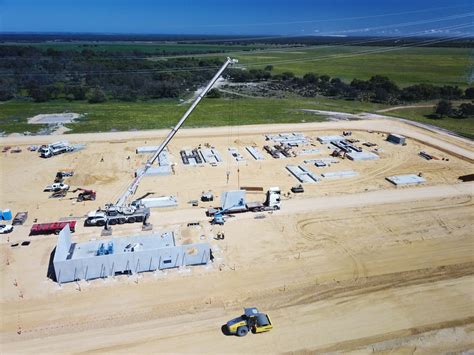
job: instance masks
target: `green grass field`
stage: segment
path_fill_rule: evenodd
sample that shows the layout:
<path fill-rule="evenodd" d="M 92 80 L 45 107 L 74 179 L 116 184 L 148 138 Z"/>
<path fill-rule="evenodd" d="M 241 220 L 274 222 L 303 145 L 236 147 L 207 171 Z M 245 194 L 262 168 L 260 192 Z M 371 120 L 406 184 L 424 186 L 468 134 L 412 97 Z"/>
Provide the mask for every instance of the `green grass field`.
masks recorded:
<path fill-rule="evenodd" d="M 241 64 L 251 67 L 261 67 L 274 63 L 274 72 L 292 71 L 298 76 L 310 72 L 338 77 L 349 82 L 354 78 L 367 79 L 376 74 L 387 76 L 402 87 L 414 84 L 425 83 L 440 85 L 457 85 L 461 87 L 467 87 L 470 74 L 470 56 L 473 49 L 463 48 L 405 48 L 401 49 L 390 47 L 374 47 L 340 46 L 317 48 L 275 52 L 236 54 Z M 368 51 L 388 51 L 380 53 L 362 53 Z"/>
<path fill-rule="evenodd" d="M 7 133 L 28 131 L 35 132 L 42 126 L 26 124 L 26 119 L 40 113 L 51 113 L 66 112 L 87 113 L 84 119 L 79 122 L 67 125 L 74 133 L 87 132 L 95 132 L 115 130 L 123 131 L 137 129 L 155 129 L 172 127 L 190 105 L 181 105 L 175 100 L 162 100 L 132 103 L 110 102 L 99 104 L 89 104 L 85 102 L 70 102 L 57 100 L 45 103 L 19 102 L 12 101 L 1 105 L 0 116 L 0 129 Z M 323 98 L 311 99 L 292 98 L 288 99 L 245 99 L 204 99 L 186 123 L 186 127 L 203 127 L 229 125 L 289 123 L 320 121 L 325 119 L 316 115 L 294 111 L 301 108 L 344 111 L 349 112 L 373 111 L 387 106 L 352 101 L 336 100 Z"/>
<path fill-rule="evenodd" d="M 70 102 L 58 100 L 53 102 L 43 103 L 23 102 L 13 101 L 5 103 L 0 106 L 0 130 L 8 133 L 29 131 L 34 133 L 44 126 L 27 124 L 26 119 L 40 113 L 49 113 L 72 112 L 86 114 L 84 119 L 66 126 L 72 129 L 69 133 L 104 132 L 114 130 L 120 131 L 171 128 L 178 121 L 189 105 L 180 105 L 177 100 L 161 100 L 129 103 L 115 102 L 108 102 L 100 104 L 90 104 L 86 102 Z M 239 125 L 283 123 L 318 122 L 326 120 L 322 116 L 299 112 L 299 109 L 315 109 L 353 113 L 366 112 L 374 112 L 389 106 L 371 103 L 323 98 L 312 99 L 294 98 L 280 99 L 254 98 L 224 99 L 204 99 L 186 123 L 185 127 L 233 126 Z M 474 140 L 474 118 L 465 119 L 449 118 L 436 119 L 427 117 L 433 112 L 433 108 L 406 108 L 383 113 L 385 115 L 405 118 L 415 121 L 430 124 L 451 130 Z"/>
<path fill-rule="evenodd" d="M 387 115 L 405 118 L 414 121 L 429 124 L 450 130 L 470 139 L 474 139 L 474 118 L 453 118 L 449 117 L 437 118 L 433 117 L 433 108 L 406 108 L 383 113 Z"/>

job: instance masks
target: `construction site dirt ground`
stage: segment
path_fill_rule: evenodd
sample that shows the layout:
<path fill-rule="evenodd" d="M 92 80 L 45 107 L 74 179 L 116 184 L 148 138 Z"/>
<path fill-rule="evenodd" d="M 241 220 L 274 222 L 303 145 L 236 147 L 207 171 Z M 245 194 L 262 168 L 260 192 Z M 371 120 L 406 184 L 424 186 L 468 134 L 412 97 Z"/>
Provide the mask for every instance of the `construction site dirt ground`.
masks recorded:
<path fill-rule="evenodd" d="M 474 183 L 460 183 L 458 176 L 474 173 L 474 144 L 470 141 L 408 125 L 401 122 L 376 119 L 292 125 L 252 126 L 181 130 L 168 146 L 175 173 L 169 176 L 144 177 L 135 197 L 154 191 L 154 196 L 173 195 L 178 198 L 178 208 L 152 209 L 151 221 L 155 231 L 174 230 L 179 243 L 210 241 L 215 255 L 214 263 L 208 265 L 58 285 L 48 277 L 57 236 L 28 236 L 32 223 L 74 219 L 79 221 L 72 242 L 100 239 L 100 228 L 83 226 L 84 215 L 100 206 L 116 201 L 148 156 L 135 154 L 136 147 L 159 144 L 168 131 L 151 131 L 72 135 L 64 136 L 72 143 L 86 143 L 85 149 L 47 159 L 27 150 L 28 145 L 50 143 L 55 138 L 42 136 L 0 138 L 0 146 L 21 147 L 22 153 L 0 153 L 2 208 L 29 212 L 27 223 L 1 238 L 0 344 L 2 353 L 105 352 L 265 353 L 330 351 L 427 353 L 474 350 L 474 202 Z M 236 189 L 240 186 L 281 187 L 283 195 L 281 211 L 237 214 L 221 226 L 211 226 L 204 212 L 208 207 L 217 206 L 222 192 Z M 380 160 L 358 161 L 340 159 L 329 167 L 319 168 L 302 162 L 307 159 L 327 158 L 332 150 L 316 141 L 316 136 L 342 134 L 342 130 L 352 130 L 352 138 L 376 143 L 380 153 Z M 256 145 L 263 151 L 264 133 L 303 132 L 315 144 L 304 148 L 319 149 L 321 153 L 274 160 L 266 152 L 264 161 L 256 161 L 245 150 L 245 146 Z M 243 308 L 253 306 L 269 314 L 274 325 L 271 332 L 238 338 L 224 335 L 220 327 L 230 319 L 240 315 Z M 89 188 L 97 191 L 97 200 L 76 203 L 72 193 L 61 199 L 50 199 L 43 188 L 52 182 L 58 170 L 74 170 L 74 176 L 65 180 L 72 188 Z M 358 176 L 305 184 L 304 194 L 286 195 L 291 187 L 299 183 L 284 167 L 289 164 L 305 166 L 316 174 L 347 170 L 356 171 Z M 178 151 L 206 144 L 216 147 L 224 161 L 217 166 L 183 166 Z M 396 187 L 384 179 L 388 176 L 421 173 L 427 183 L 412 187 Z M 113 227 L 113 236 L 150 234 L 137 223 Z M 194 208 L 187 202 L 212 189 L 217 199 Z M 385 141 L 389 131 L 407 136 L 407 146 L 395 145 Z M 236 147 L 247 161 L 237 163 L 228 152 L 228 147 Z M 247 192 L 247 200 L 264 201 L 264 193 Z M 441 159 L 427 161 L 417 154 L 423 150 Z M 225 240 L 214 238 L 219 231 L 225 232 Z M 28 240 L 30 246 L 10 246 Z M 187 227 L 188 222 L 200 222 L 200 226 Z"/>

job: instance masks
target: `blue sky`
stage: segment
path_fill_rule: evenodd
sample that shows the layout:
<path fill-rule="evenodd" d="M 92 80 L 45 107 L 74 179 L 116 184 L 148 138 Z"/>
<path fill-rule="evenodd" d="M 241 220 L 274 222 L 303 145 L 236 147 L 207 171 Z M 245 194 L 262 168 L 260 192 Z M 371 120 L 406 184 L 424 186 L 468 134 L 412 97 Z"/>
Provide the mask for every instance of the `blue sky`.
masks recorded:
<path fill-rule="evenodd" d="M 195 34 L 249 35 L 256 34 L 285 35 L 390 35 L 436 34 L 449 35 L 474 34 L 473 22 L 474 0 L 439 1 L 435 0 L 287 0 L 242 0 L 238 1 L 218 0 L 84 0 L 0 0 L 0 32 L 82 32 L 117 33 Z"/>

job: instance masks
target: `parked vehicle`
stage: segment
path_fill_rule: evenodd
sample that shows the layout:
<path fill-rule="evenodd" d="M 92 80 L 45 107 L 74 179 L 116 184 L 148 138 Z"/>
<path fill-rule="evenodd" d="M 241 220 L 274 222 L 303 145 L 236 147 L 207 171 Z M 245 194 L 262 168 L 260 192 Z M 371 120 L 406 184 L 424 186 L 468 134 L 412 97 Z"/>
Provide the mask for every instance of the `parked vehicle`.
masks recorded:
<path fill-rule="evenodd" d="M 13 226 L 11 225 L 0 224 L 0 234 L 4 234 L 11 233 L 13 230 Z"/>
<path fill-rule="evenodd" d="M 28 212 L 18 212 L 15 216 L 12 222 L 12 225 L 23 225 L 27 219 L 28 215 Z"/>
<path fill-rule="evenodd" d="M 54 183 L 45 187 L 44 192 L 57 192 L 65 190 L 69 190 L 69 185 L 62 183 Z"/>

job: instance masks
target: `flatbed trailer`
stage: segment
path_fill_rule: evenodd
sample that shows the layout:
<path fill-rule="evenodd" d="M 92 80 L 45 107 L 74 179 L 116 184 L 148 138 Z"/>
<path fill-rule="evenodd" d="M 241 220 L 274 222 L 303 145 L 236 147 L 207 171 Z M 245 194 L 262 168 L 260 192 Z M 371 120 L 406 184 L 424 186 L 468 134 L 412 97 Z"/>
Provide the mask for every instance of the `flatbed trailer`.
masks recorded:
<path fill-rule="evenodd" d="M 33 224 L 30 231 L 30 235 L 57 234 L 67 225 L 69 225 L 70 230 L 72 233 L 75 232 L 76 221 L 72 220 L 74 221 L 53 222 L 49 223 L 45 223 Z"/>

